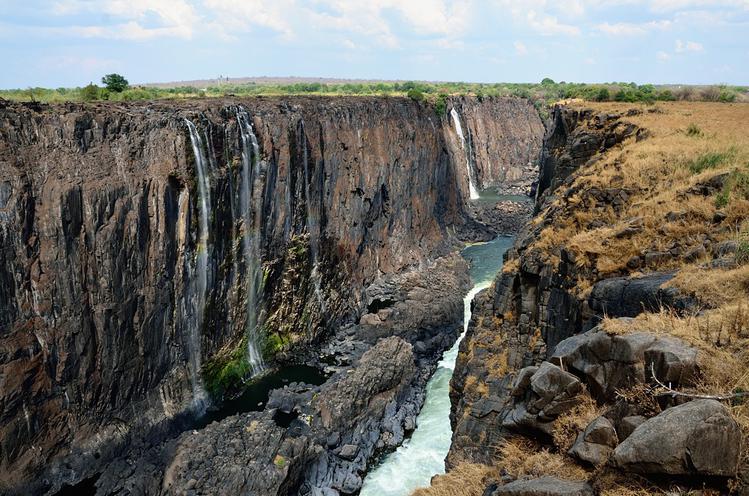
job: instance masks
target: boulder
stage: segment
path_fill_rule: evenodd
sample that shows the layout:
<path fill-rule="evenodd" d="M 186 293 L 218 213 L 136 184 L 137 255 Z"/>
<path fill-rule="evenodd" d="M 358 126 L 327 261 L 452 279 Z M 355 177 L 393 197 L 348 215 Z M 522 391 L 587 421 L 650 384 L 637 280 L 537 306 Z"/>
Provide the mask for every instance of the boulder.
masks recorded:
<path fill-rule="evenodd" d="M 618 425 L 618 431 L 619 439 L 623 441 L 623 440 L 628 438 L 636 428 L 647 420 L 647 418 L 643 416 L 639 415 L 634 415 L 622 418 Z"/>
<path fill-rule="evenodd" d="M 584 378 L 593 397 L 602 401 L 614 399 L 616 389 L 625 388 L 650 379 L 651 369 L 655 371 L 659 380 L 669 381 L 676 385 L 691 385 L 698 375 L 697 350 L 679 339 L 645 332 L 639 332 L 623 335 L 610 335 L 598 328 L 566 339 L 557 345 L 549 361 Z"/>
<path fill-rule="evenodd" d="M 664 306 L 671 307 L 681 311 L 693 308 L 696 304 L 695 300 L 689 296 L 681 294 L 675 287 L 663 286 L 674 277 L 674 273 L 666 272 L 657 272 L 646 276 L 634 277 L 615 277 L 602 280 L 594 285 L 588 300 L 588 306 L 594 313 L 591 320 L 594 326 L 604 314 L 610 317 L 634 317 L 645 311 L 657 311 Z M 651 252 L 645 254 L 644 261 L 645 265 L 656 265 L 672 257 L 670 253 Z M 637 268 L 643 262 L 643 258 L 637 256 L 637 260 L 631 260 L 632 268 Z"/>
<path fill-rule="evenodd" d="M 513 399 L 513 404 L 505 413 L 502 423 L 503 427 L 518 429 L 535 429 L 547 434 L 551 434 L 553 421 L 561 414 L 569 410 L 579 402 L 579 395 L 584 389 L 579 379 L 573 375 L 548 362 L 544 362 L 538 367 L 528 367 L 520 371 L 511 392 Z"/>
<path fill-rule="evenodd" d="M 569 454 L 585 462 L 598 466 L 607 462 L 611 454 L 618 443 L 618 439 L 616 431 L 613 425 L 607 418 L 600 416 L 591 422 L 582 433 L 580 433 L 572 447 L 569 451 Z"/>
<path fill-rule="evenodd" d="M 536 479 L 524 480 L 518 480 L 499 487 L 492 492 L 492 496 L 508 495 L 515 496 L 594 496 L 593 488 L 586 481 L 571 481 L 548 476 Z"/>
<path fill-rule="evenodd" d="M 741 432 L 738 425 L 724 405 L 715 400 L 699 399 L 668 409 L 638 426 L 614 451 L 613 464 L 626 471 L 649 474 L 732 476 L 736 474 L 739 461 Z"/>

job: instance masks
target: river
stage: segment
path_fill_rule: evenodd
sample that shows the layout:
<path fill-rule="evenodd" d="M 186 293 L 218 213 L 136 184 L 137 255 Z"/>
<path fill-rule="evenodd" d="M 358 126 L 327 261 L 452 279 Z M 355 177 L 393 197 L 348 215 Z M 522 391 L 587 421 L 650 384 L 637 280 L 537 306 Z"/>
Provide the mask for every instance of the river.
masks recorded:
<path fill-rule="evenodd" d="M 450 447 L 452 432 L 449 418 L 450 410 L 449 387 L 459 348 L 471 317 L 471 303 L 476 294 L 489 286 L 502 266 L 504 252 L 512 246 L 513 237 L 499 237 L 487 243 L 470 245 L 462 251 L 463 257 L 469 262 L 471 279 L 474 285 L 464 299 L 464 330 L 452 347 L 444 353 L 438 367 L 427 384 L 425 402 L 417 419 L 417 426 L 411 437 L 402 444 L 397 450 L 385 457 L 379 465 L 366 476 L 360 496 L 407 496 L 416 488 L 429 485 L 432 476 L 445 473 L 444 460 Z"/>

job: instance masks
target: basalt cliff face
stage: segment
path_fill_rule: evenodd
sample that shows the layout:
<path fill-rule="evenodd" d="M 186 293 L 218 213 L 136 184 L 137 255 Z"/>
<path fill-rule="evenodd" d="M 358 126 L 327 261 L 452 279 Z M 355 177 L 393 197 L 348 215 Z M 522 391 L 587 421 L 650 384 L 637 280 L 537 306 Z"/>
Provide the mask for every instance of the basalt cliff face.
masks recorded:
<path fill-rule="evenodd" d="M 91 474 L 130 444 L 201 408 L 226 371 L 238 366 L 243 374 L 265 362 L 289 360 L 311 345 L 326 340 L 330 331 L 378 310 L 377 292 L 366 291 L 377 281 L 448 254 L 475 223 L 467 212 L 469 162 L 484 185 L 529 183 L 535 176 L 524 167 L 536 159 L 542 124 L 527 101 L 508 99 L 461 99 L 448 103 L 464 116 L 463 128 L 470 134 L 471 148 L 462 145 L 448 116 L 438 116 L 432 107 L 399 98 L 257 98 L 184 102 L 48 106 L 1 104 L 0 115 L 0 471 L 9 491 L 31 486 L 35 492 Z"/>

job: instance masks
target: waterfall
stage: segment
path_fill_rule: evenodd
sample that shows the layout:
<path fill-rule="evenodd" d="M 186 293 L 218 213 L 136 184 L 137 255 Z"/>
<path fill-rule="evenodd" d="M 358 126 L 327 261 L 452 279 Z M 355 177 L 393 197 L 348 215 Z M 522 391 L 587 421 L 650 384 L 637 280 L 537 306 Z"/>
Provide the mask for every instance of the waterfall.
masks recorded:
<path fill-rule="evenodd" d="M 198 230 L 198 244 L 196 258 L 195 274 L 193 274 L 188 262 L 186 267 L 187 279 L 185 301 L 186 322 L 188 333 L 188 346 L 191 380 L 193 392 L 193 400 L 196 407 L 202 407 L 205 401 L 206 396 L 202 386 L 200 375 L 201 365 L 201 333 L 208 287 L 208 264 L 210 247 L 209 230 L 209 223 L 211 203 L 210 196 L 210 184 L 207 174 L 207 162 L 204 150 L 203 142 L 194 124 L 190 121 L 185 119 L 189 132 L 195 160 L 197 177 L 199 221 Z"/>
<path fill-rule="evenodd" d="M 474 173 L 470 157 L 470 148 L 467 144 L 463 132 L 458 113 L 453 107 L 450 112 L 456 132 L 460 140 L 461 146 L 465 153 L 466 159 L 466 164 L 469 182 L 469 187 L 470 199 L 478 199 L 479 195 L 474 182 Z"/>
<path fill-rule="evenodd" d="M 242 144 L 241 162 L 242 161 L 240 188 L 240 208 L 242 212 L 242 246 L 247 284 L 247 313 L 246 324 L 247 346 L 247 357 L 253 377 L 265 368 L 260 351 L 257 314 L 259 294 L 262 289 L 262 274 L 260 268 L 260 241 L 259 228 L 261 220 L 260 215 L 260 208 L 255 209 L 255 216 L 254 223 L 252 215 L 253 211 L 252 205 L 255 191 L 255 182 L 258 178 L 260 170 L 259 163 L 259 147 L 257 139 L 253 131 L 249 116 L 244 109 L 239 108 L 236 113 Z"/>
<path fill-rule="evenodd" d="M 321 276 L 319 272 L 319 246 L 320 238 L 319 209 L 313 208 L 310 190 L 310 186 L 312 179 L 309 167 L 309 160 L 308 143 L 305 130 L 304 121 L 300 121 L 301 135 L 301 144 L 303 151 L 303 160 L 305 201 L 306 209 L 306 222 L 310 240 L 310 255 L 312 266 L 310 277 L 313 283 L 315 296 L 322 312 L 326 311 L 321 288 Z"/>

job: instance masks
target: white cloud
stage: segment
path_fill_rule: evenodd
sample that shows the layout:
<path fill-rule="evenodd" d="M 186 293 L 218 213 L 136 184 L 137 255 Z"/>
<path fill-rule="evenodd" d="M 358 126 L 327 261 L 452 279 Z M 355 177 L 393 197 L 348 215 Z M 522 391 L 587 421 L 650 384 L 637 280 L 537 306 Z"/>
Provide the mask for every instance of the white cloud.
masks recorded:
<path fill-rule="evenodd" d="M 468 30 L 474 0 L 410 0 L 406 2 L 397 0 L 370 0 L 365 2 L 348 0 L 313 0 L 309 13 L 313 23 L 320 28 L 338 30 L 372 38 L 388 47 L 397 47 L 401 44 L 398 37 L 393 31 L 387 14 L 394 14 L 408 26 L 412 32 L 418 35 L 435 36 L 442 37 L 436 41 L 438 47 L 447 48 L 454 48 L 462 46 L 457 39 Z M 323 8 L 315 10 L 314 6 Z"/>
<path fill-rule="evenodd" d="M 670 57 L 671 56 L 667 53 L 663 51 L 658 51 L 656 54 L 657 59 L 663 61 L 665 61 L 669 59 Z"/>
<path fill-rule="evenodd" d="M 523 43 L 519 41 L 515 41 L 514 43 L 514 47 L 517 55 L 521 56 L 525 56 L 528 52 L 528 51 L 527 47 Z"/>
<path fill-rule="evenodd" d="M 268 28 L 288 38 L 293 37 L 294 31 L 290 21 L 296 12 L 297 17 L 305 18 L 299 10 L 296 0 L 203 0 L 203 5 L 214 20 L 210 23 L 210 27 L 226 37 L 231 37 L 233 32 L 240 31 L 248 31 L 255 27 Z"/>
<path fill-rule="evenodd" d="M 676 40 L 675 45 L 675 53 L 696 52 L 701 52 L 705 50 L 702 44 L 697 42 L 691 41 L 682 42 L 682 40 Z"/>
<path fill-rule="evenodd" d="M 662 20 L 660 21 L 652 21 L 644 23 L 630 23 L 622 22 L 613 24 L 606 22 L 597 25 L 596 29 L 606 34 L 614 36 L 640 36 L 652 31 L 669 29 L 672 25 L 672 21 L 666 20 Z"/>
<path fill-rule="evenodd" d="M 187 39 L 191 38 L 199 17 L 191 5 L 185 0 L 58 0 L 51 8 L 52 13 L 58 15 L 72 15 L 80 13 L 104 14 L 122 22 L 104 25 L 78 26 L 74 25 L 66 28 L 49 28 L 50 32 L 86 37 L 93 37 L 136 40 L 141 40 L 159 37 L 175 37 Z M 159 23 L 155 26 L 145 26 L 144 21 L 155 18 Z"/>
<path fill-rule="evenodd" d="M 717 8 L 721 7 L 726 8 L 737 7 L 745 10 L 749 10 L 749 1 L 745 0 L 651 0 L 646 2 L 652 11 L 659 12 L 673 11 L 687 9 L 691 9 L 703 7 Z"/>
<path fill-rule="evenodd" d="M 575 36 L 580 35 L 581 32 L 579 27 L 572 25 L 560 23 L 556 17 L 543 14 L 539 15 L 533 9 L 527 12 L 526 17 L 527 23 L 529 27 L 540 34 L 545 36 L 560 35 L 566 35 Z"/>

